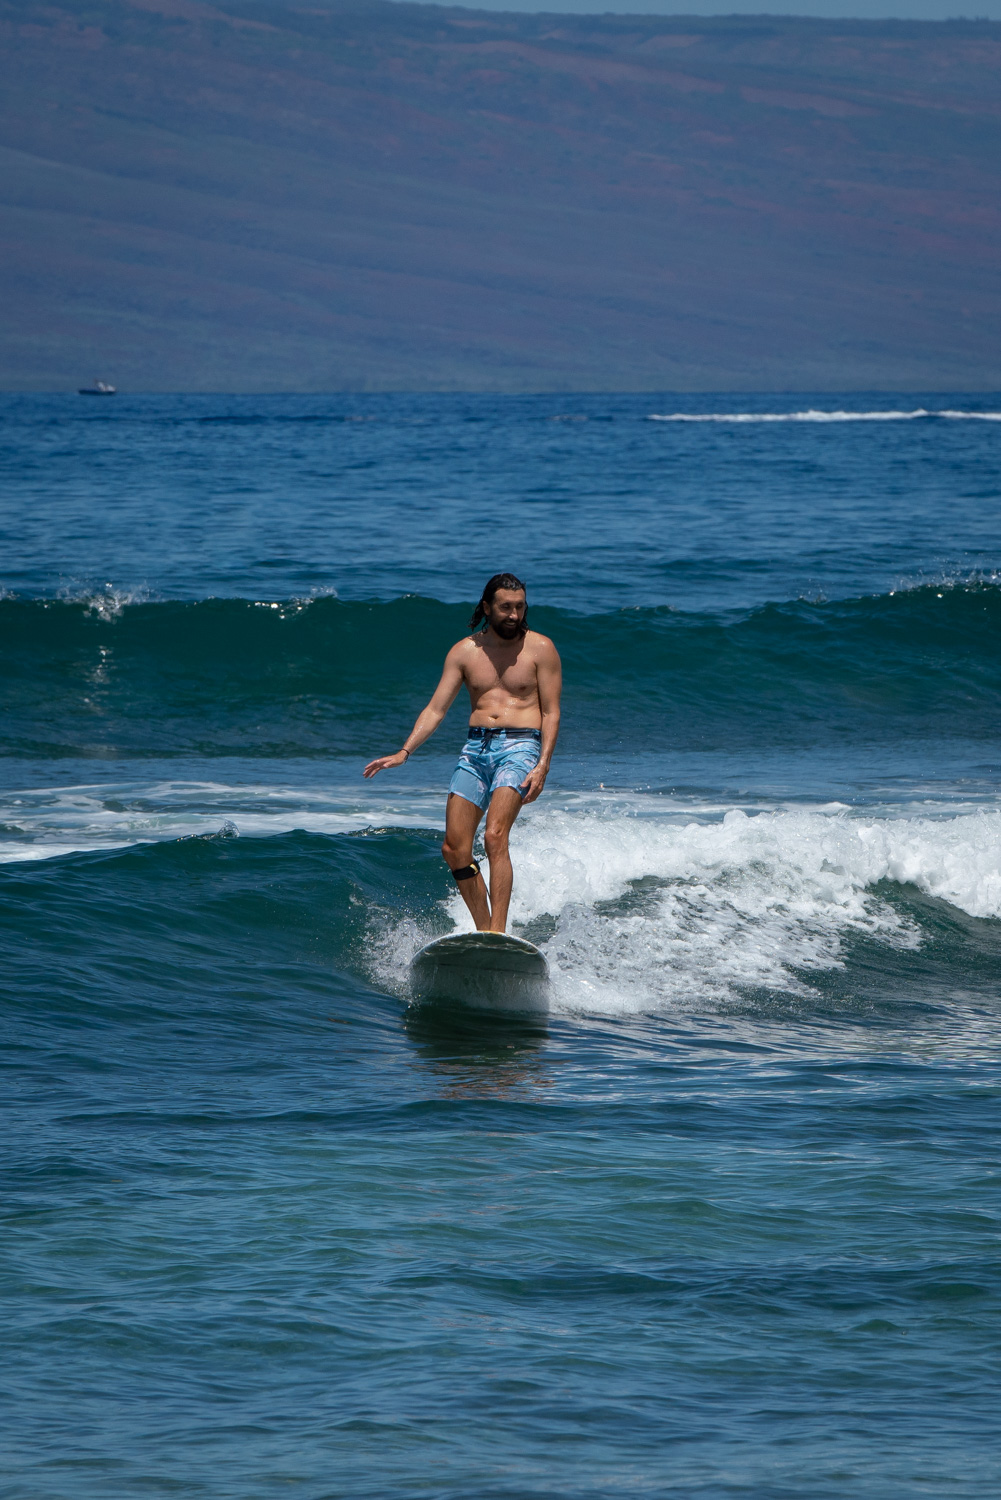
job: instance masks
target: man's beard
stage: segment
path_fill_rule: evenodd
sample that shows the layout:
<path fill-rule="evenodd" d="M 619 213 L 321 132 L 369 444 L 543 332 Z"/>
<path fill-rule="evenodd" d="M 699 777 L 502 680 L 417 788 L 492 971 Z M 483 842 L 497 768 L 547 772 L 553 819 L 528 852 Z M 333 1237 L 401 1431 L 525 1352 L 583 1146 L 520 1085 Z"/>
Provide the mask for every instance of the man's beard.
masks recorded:
<path fill-rule="evenodd" d="M 507 621 L 495 622 L 491 621 L 492 627 L 496 634 L 505 640 L 513 640 L 523 633 L 523 624 L 519 621 Z"/>

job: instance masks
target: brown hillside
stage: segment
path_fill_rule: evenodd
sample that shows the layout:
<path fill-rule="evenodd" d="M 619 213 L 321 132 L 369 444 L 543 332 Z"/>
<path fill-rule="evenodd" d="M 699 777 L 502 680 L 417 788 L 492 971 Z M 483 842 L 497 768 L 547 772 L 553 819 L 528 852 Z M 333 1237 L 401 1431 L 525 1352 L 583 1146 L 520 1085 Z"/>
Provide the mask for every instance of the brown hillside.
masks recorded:
<path fill-rule="evenodd" d="M 393 4 L 203 4 L 196 0 L 21 1 L 1 5 L 0 199 L 4 214 L 1 384 L 8 388 L 64 388 L 96 375 L 142 389 L 1001 388 L 1001 24 L 506 15 Z"/>

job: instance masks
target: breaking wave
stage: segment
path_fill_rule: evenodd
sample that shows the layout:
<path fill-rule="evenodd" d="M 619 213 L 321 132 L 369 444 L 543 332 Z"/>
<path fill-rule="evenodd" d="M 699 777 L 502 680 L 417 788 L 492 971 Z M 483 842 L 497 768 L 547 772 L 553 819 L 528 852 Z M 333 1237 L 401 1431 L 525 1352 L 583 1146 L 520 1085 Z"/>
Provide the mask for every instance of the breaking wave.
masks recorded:
<path fill-rule="evenodd" d="M 897 953 L 920 949 L 928 937 L 919 920 L 900 903 L 908 888 L 975 918 L 1001 917 L 1001 812 L 989 810 L 946 818 L 856 817 L 842 811 L 778 811 L 751 816 L 733 809 L 720 821 L 681 821 L 643 816 L 602 815 L 593 808 L 574 812 L 541 810 L 516 826 L 516 885 L 511 915 L 515 928 L 541 945 L 550 963 L 557 1006 L 570 1012 L 623 1013 L 704 1005 L 762 989 L 807 996 L 817 975 L 845 968 L 852 943 L 863 940 Z M 378 978 L 402 989 L 410 957 L 442 924 L 409 917 L 387 925 L 372 948 Z M 468 930 L 469 917 L 459 897 L 449 892 L 443 904 L 456 929 Z"/>
<path fill-rule="evenodd" d="M 848 990 L 880 992 L 892 970 L 898 993 L 947 942 L 950 981 L 980 964 L 982 982 L 996 989 L 997 920 L 1001 915 L 1001 811 L 994 807 L 939 816 L 893 812 L 862 814 L 838 807 L 690 816 L 670 798 L 589 795 L 541 803 L 518 821 L 513 837 L 516 877 L 511 925 L 547 953 L 557 1011 L 583 1015 L 683 1014 L 770 994 L 806 1004 L 850 970 Z M 224 975 L 246 960 L 248 931 L 254 933 L 253 952 L 303 966 L 323 991 L 327 970 L 359 976 L 376 989 L 407 1000 L 409 961 L 431 937 L 470 925 L 439 853 L 440 796 L 407 826 L 366 826 L 318 809 L 276 815 L 270 838 L 251 798 L 225 816 L 222 796 L 199 835 L 164 838 L 167 829 L 132 828 L 132 847 L 95 850 L 0 865 L 5 917 L 11 938 L 67 941 L 111 952 L 126 941 L 169 980 L 193 944 L 210 974 Z"/>
<path fill-rule="evenodd" d="M 910 421 L 926 419 L 1001 421 L 1001 412 L 946 409 L 918 409 L 909 410 L 826 411 L 815 409 L 792 412 L 686 413 L 649 414 L 648 420 L 663 422 L 728 423 L 739 424 L 762 423 L 826 423 Z"/>

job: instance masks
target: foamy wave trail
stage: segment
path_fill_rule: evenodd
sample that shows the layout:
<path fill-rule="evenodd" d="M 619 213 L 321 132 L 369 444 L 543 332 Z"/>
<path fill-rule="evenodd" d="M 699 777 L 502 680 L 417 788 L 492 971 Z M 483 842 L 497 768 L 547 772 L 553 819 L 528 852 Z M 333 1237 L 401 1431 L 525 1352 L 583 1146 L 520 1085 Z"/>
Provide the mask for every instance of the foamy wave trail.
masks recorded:
<path fill-rule="evenodd" d="M 948 818 L 858 817 L 843 811 L 783 811 L 753 815 L 732 809 L 721 821 L 680 821 L 599 813 L 593 809 L 538 811 L 516 826 L 516 884 L 511 916 L 515 929 L 541 944 L 550 962 L 557 1008 L 568 1013 L 622 1014 L 703 1008 L 763 989 L 807 997 L 818 976 L 846 968 L 854 945 L 863 941 L 889 956 L 916 952 L 935 937 L 907 907 L 907 890 L 942 902 L 971 918 L 1001 917 L 1001 811 L 993 809 Z M 440 924 L 411 917 L 378 929 L 371 948 L 374 970 L 381 982 L 402 992 L 409 958 Z M 470 928 L 461 898 L 450 892 L 444 906 L 457 929 Z"/>
<path fill-rule="evenodd" d="M 948 992 L 985 985 L 996 992 L 997 921 L 1001 915 L 1001 809 L 941 816 L 867 815 L 833 808 L 690 816 L 665 798 L 580 795 L 533 806 L 515 827 L 513 928 L 544 947 L 554 978 L 554 1008 L 565 1016 L 695 1016 L 727 1006 L 795 1001 L 809 1007 L 837 982 L 847 994 L 907 995 L 928 963 L 940 963 Z M 304 811 L 298 830 L 280 812 L 265 838 L 265 820 L 219 803 L 212 828 L 167 840 L 140 835 L 136 844 L 0 866 L 4 919 L 12 954 L 29 935 L 52 951 L 118 950 L 122 942 L 162 975 L 166 1005 L 193 950 L 224 990 L 230 968 L 270 952 L 280 987 L 283 964 L 304 965 L 323 992 L 328 968 L 402 1002 L 408 999 L 408 962 L 433 937 L 470 924 L 439 853 L 440 835 L 430 817 L 407 826 L 354 826 L 329 811 Z"/>
<path fill-rule="evenodd" d="M 355 767 L 355 785 L 331 787 L 321 775 L 319 785 L 179 779 L 116 781 L 75 785 L 16 786 L 0 791 L 0 865 L 56 858 L 70 854 L 125 849 L 137 845 L 183 841 L 195 837 L 213 837 L 222 828 L 245 837 L 267 837 L 299 831 L 328 835 L 355 832 L 373 827 L 424 828 L 436 825 L 442 811 L 442 791 L 415 793 L 396 785 L 362 783 Z"/>
<path fill-rule="evenodd" d="M 910 421 L 933 418 L 953 420 L 1001 421 L 1001 412 L 994 412 L 948 409 L 929 409 L 919 408 L 911 410 L 872 410 L 860 411 L 807 409 L 803 411 L 786 412 L 694 413 L 680 413 L 650 414 L 648 420 L 662 422 L 716 423 L 744 424 L 763 423 L 825 423 Z"/>

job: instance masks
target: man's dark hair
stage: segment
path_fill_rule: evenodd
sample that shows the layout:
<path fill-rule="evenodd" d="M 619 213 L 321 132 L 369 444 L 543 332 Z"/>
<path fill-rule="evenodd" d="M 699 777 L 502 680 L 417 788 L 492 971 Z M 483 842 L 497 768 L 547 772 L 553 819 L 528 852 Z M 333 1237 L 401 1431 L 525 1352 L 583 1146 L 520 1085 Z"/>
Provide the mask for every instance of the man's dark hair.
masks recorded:
<path fill-rule="evenodd" d="M 512 573 L 504 572 L 492 576 L 487 583 L 470 621 L 470 631 L 473 633 L 486 628 L 486 613 L 500 589 L 525 591 L 525 584 Z M 521 623 L 521 634 L 525 634 L 528 628 L 527 609 Z"/>

